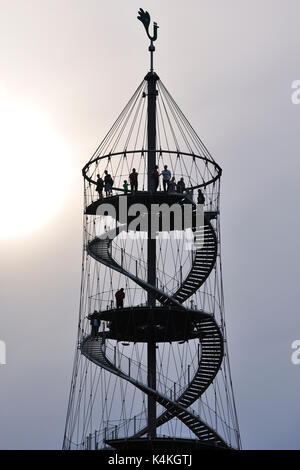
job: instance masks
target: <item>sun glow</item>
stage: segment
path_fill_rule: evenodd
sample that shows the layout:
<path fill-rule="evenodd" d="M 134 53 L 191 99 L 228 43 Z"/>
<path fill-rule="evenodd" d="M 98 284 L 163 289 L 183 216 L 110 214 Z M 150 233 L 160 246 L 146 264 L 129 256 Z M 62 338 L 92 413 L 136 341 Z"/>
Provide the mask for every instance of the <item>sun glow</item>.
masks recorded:
<path fill-rule="evenodd" d="M 31 107 L 18 103 L 11 98 L 2 86 L 0 92 L 0 136 L 1 174 L 0 178 L 1 210 L 0 238 L 8 238 L 22 236 L 32 233 L 50 220 L 61 207 L 65 196 L 70 178 L 70 155 L 64 143 L 51 127 L 44 115 Z"/>

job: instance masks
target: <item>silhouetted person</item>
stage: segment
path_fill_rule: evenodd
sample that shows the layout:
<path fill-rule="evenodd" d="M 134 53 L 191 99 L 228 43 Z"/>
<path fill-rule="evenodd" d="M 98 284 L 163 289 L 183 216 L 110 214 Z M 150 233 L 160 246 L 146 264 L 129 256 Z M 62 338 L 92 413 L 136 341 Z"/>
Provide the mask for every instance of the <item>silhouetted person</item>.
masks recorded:
<path fill-rule="evenodd" d="M 200 204 L 204 204 L 205 202 L 205 197 L 202 191 L 200 190 L 202 189 L 198 189 L 198 194 L 197 203 Z"/>
<path fill-rule="evenodd" d="M 138 187 L 138 173 L 137 173 L 135 168 L 133 168 L 131 173 L 130 173 L 129 177 L 131 188 L 131 192 L 134 193 L 137 191 Z"/>
<path fill-rule="evenodd" d="M 167 164 L 166 166 L 165 164 L 164 169 L 161 173 L 161 174 L 163 177 L 163 190 L 166 191 L 167 191 L 171 178 L 171 173 L 168 169 Z"/>
<path fill-rule="evenodd" d="M 124 289 L 125 288 L 121 288 L 121 289 L 117 291 L 115 295 L 116 301 L 116 305 L 117 309 L 119 308 L 123 308 L 123 304 L 125 296 Z"/>
<path fill-rule="evenodd" d="M 127 196 L 128 190 L 128 184 L 127 180 L 124 180 L 123 188 L 124 190 L 124 194 L 126 194 Z"/>
<path fill-rule="evenodd" d="M 172 177 L 172 178 L 169 183 L 168 186 L 168 192 L 175 192 L 176 190 L 176 186 L 175 177 Z"/>
<path fill-rule="evenodd" d="M 104 175 L 105 173 L 104 182 L 104 187 L 106 195 L 106 196 L 111 195 L 112 191 L 112 189 L 113 181 L 111 175 L 109 174 L 107 170 L 105 170 Z"/>
<path fill-rule="evenodd" d="M 103 192 L 104 182 L 102 178 L 101 178 L 99 174 L 97 174 L 97 180 L 96 191 L 97 191 L 99 195 L 99 199 L 103 197 Z"/>
<path fill-rule="evenodd" d="M 177 192 L 179 193 L 183 193 L 185 189 L 184 177 L 183 179 L 183 177 L 178 181 L 177 186 Z"/>
<path fill-rule="evenodd" d="M 91 327 L 91 339 L 94 340 L 98 340 L 98 333 L 100 325 L 100 321 L 98 316 L 98 312 L 95 310 L 93 314 L 91 314 L 87 317 L 90 321 Z"/>
<path fill-rule="evenodd" d="M 156 192 L 158 188 L 159 182 L 159 177 L 160 175 L 158 170 L 158 166 L 156 165 L 152 171 L 152 177 L 154 181 L 154 192 Z"/>

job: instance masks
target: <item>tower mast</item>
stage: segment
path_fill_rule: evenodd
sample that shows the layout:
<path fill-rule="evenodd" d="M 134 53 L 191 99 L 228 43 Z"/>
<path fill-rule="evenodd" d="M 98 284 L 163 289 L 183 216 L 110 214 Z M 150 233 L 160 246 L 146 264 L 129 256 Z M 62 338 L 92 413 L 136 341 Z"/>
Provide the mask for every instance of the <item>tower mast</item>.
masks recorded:
<path fill-rule="evenodd" d="M 148 36 L 151 42 L 149 47 L 150 57 L 150 71 L 145 78 L 147 82 L 147 98 L 148 102 L 147 113 L 147 133 L 148 141 L 147 166 L 148 176 L 147 180 L 148 186 L 148 192 L 155 193 L 155 181 L 152 175 L 152 172 L 156 164 L 156 100 L 157 92 L 156 83 L 159 78 L 153 69 L 153 53 L 155 50 L 153 43 L 157 36 L 157 30 L 158 26 L 154 22 L 154 34 L 151 38 L 149 34 L 148 29 L 144 23 Z M 147 280 L 149 284 L 156 286 L 156 238 L 151 239 L 151 227 L 148 223 L 147 246 Z M 156 345 L 155 338 L 151 338 L 151 330 L 149 330 L 149 338 L 147 344 L 147 381 L 150 388 L 156 390 Z M 148 435 L 150 439 L 155 439 L 156 435 L 156 400 L 152 397 L 148 395 Z M 151 311 L 155 306 L 155 298 L 152 292 L 148 292 L 148 306 L 150 311 L 149 320 L 151 317 Z"/>

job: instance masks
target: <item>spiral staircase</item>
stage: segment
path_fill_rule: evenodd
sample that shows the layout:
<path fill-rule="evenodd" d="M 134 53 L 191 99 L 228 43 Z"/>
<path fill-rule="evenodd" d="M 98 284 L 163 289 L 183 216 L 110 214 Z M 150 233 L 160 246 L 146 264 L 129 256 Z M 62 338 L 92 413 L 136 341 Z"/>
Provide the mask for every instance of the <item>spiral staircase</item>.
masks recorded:
<path fill-rule="evenodd" d="M 217 254 L 217 238 L 210 220 L 217 217 L 217 212 L 205 212 L 202 226 L 192 226 L 194 237 L 194 259 L 190 270 L 182 283 L 172 296 L 153 286 L 126 270 L 114 260 L 111 254 L 111 245 L 113 241 L 113 234 L 117 237 L 118 233 L 106 233 L 105 237 L 97 237 L 90 241 L 86 247 L 88 255 L 111 269 L 120 273 L 129 278 L 141 287 L 152 294 L 165 310 L 158 307 L 158 319 L 153 318 L 153 308 L 119 309 L 107 310 L 100 315 L 100 319 L 110 321 L 112 331 L 100 334 L 100 340 L 96 341 L 89 335 L 81 341 L 81 351 L 84 356 L 98 366 L 127 381 L 148 395 L 153 397 L 158 403 L 165 407 L 166 411 L 157 417 L 157 428 L 175 417 L 181 420 L 193 433 L 199 440 L 199 446 L 212 446 L 220 448 L 228 448 L 225 442 L 214 430 L 188 409 L 205 391 L 213 381 L 220 368 L 223 357 L 223 339 L 222 332 L 211 314 L 205 312 L 188 309 L 183 304 L 206 280 L 215 265 Z M 164 325 L 162 337 L 156 336 L 156 341 L 178 341 L 198 338 L 201 344 L 201 357 L 196 372 L 182 393 L 174 401 L 155 390 L 125 374 L 108 360 L 105 353 L 105 342 L 108 338 L 120 341 L 132 340 L 147 341 L 147 332 L 144 337 L 130 335 L 134 328 L 134 324 L 141 323 L 141 317 L 143 326 L 151 324 L 152 329 Z M 130 442 L 140 438 L 148 432 L 148 428 L 144 427 L 139 432 L 123 441 L 117 442 L 110 440 L 106 442 L 114 447 L 128 448 Z M 176 333 L 171 332 L 172 316 L 176 317 Z M 164 203 L 168 204 L 168 192 L 160 194 Z M 124 321 L 130 312 L 132 322 L 127 331 L 128 320 Z M 119 319 L 123 319 L 122 326 L 118 328 Z M 148 198 L 143 194 L 143 203 Z M 169 305 L 172 311 L 166 310 Z M 164 322 L 166 315 L 169 320 Z M 98 206 L 104 201 L 98 201 Z M 86 209 L 91 214 L 91 208 Z M 139 199 L 137 195 L 135 201 Z"/>

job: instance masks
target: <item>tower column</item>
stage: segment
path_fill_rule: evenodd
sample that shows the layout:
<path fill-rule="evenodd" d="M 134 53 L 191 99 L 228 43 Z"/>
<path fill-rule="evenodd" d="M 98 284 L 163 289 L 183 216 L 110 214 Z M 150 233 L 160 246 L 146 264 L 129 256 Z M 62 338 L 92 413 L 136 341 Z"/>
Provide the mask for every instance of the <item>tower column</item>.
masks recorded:
<path fill-rule="evenodd" d="M 154 193 L 155 189 L 155 182 L 152 176 L 152 171 L 156 164 L 156 81 L 159 79 L 155 72 L 150 71 L 145 78 L 148 82 L 148 121 L 147 125 L 148 141 L 147 172 L 148 170 L 148 192 Z M 151 239 L 151 227 L 148 223 L 147 257 L 147 280 L 149 284 L 156 286 L 156 239 Z M 156 342 L 149 336 L 147 348 L 147 356 L 148 386 L 156 390 Z M 153 440 L 156 436 L 156 401 L 153 397 L 148 397 L 148 437 Z M 150 309 L 155 307 L 155 297 L 148 291 L 148 305 Z M 149 329 L 150 336 L 152 334 Z M 149 216 L 149 223 L 151 218 Z"/>

